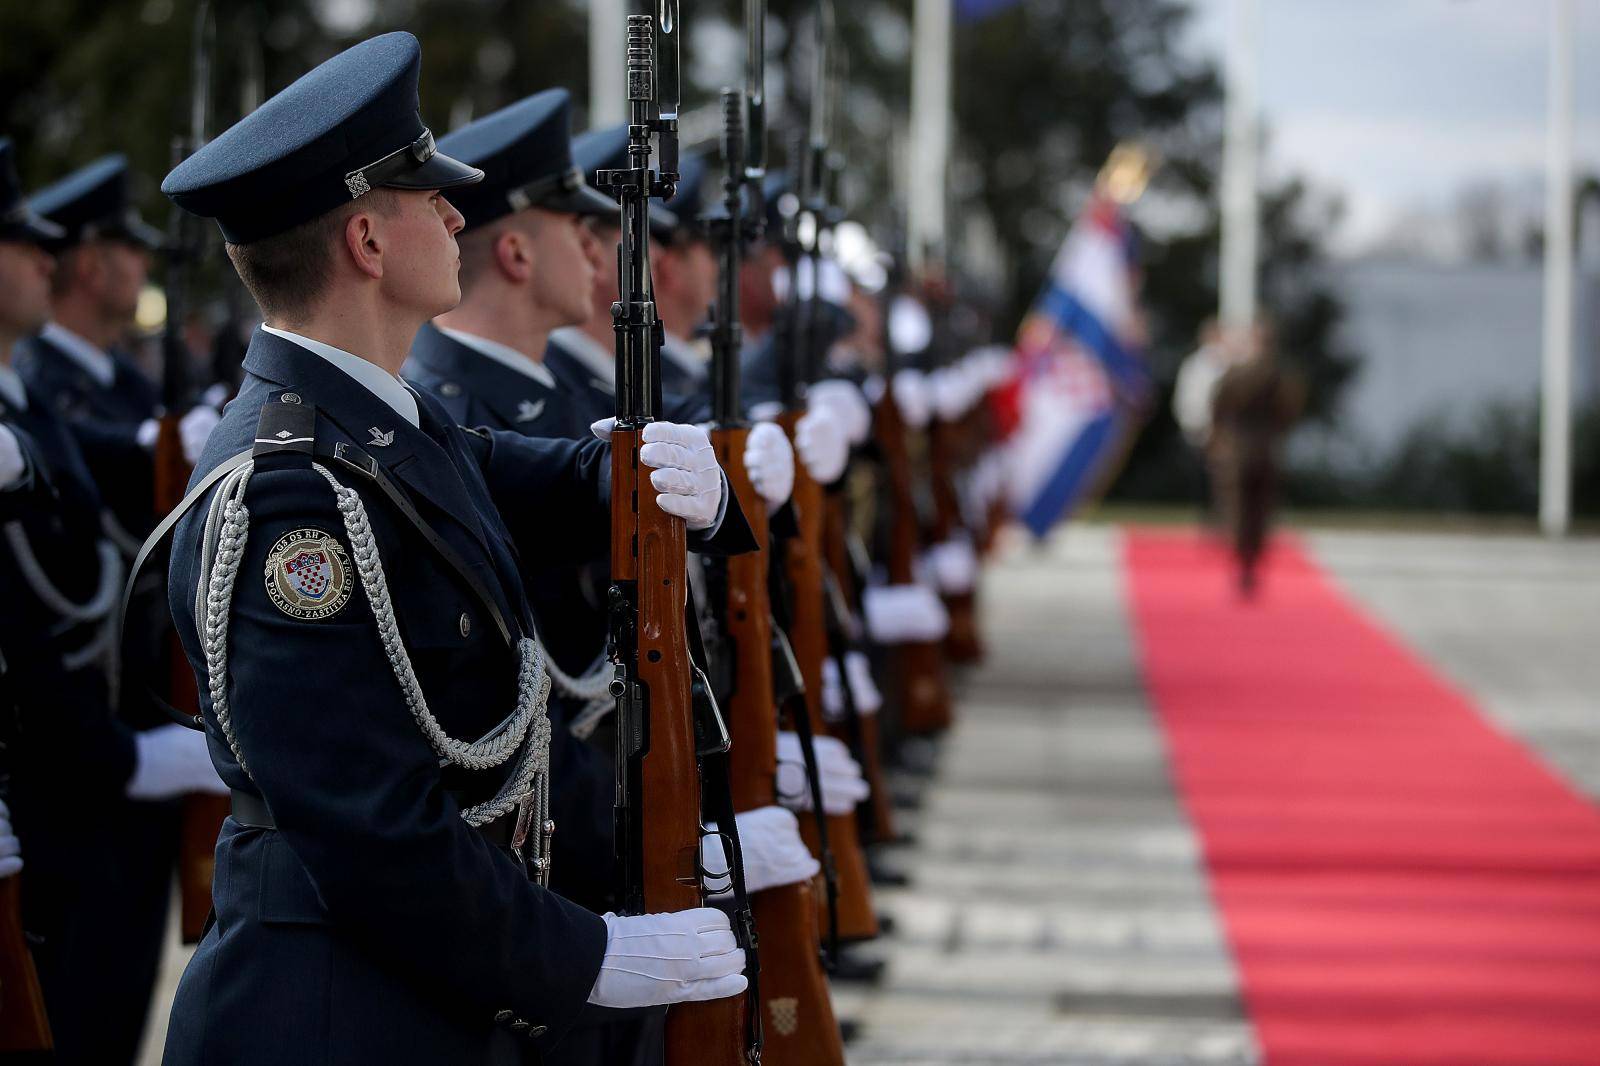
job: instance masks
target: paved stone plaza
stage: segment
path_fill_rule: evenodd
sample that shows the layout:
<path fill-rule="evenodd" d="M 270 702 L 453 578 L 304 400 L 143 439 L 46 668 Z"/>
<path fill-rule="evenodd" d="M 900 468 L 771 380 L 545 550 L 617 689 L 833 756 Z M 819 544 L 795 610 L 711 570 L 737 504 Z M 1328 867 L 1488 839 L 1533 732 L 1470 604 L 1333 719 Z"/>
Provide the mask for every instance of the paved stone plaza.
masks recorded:
<path fill-rule="evenodd" d="M 1257 1061 L 1255 1045 L 1238 996 L 1237 980 L 1200 865 L 1197 842 L 1170 785 L 1161 737 L 1146 701 L 1123 596 L 1119 533 L 1106 526 L 1073 527 L 1041 550 L 1014 543 L 983 586 L 988 663 L 962 679 L 960 724 L 943 745 L 921 810 L 901 816 L 917 840 L 889 857 L 913 879 L 910 888 L 880 891 L 881 908 L 897 923 L 894 937 L 868 949 L 888 959 L 887 977 L 879 987 L 844 986 L 837 995 L 840 1013 L 862 1027 L 848 1057 L 852 1066 L 884 1064 L 1237 1064 Z M 1600 792 L 1600 540 L 1549 543 L 1528 537 L 1306 532 L 1309 550 L 1357 602 L 1473 698 L 1503 729 L 1527 742 L 1591 797 Z M 145 1062 L 158 1063 L 163 1004 Z M 183 957 L 169 953 L 167 989 L 174 987 Z"/>

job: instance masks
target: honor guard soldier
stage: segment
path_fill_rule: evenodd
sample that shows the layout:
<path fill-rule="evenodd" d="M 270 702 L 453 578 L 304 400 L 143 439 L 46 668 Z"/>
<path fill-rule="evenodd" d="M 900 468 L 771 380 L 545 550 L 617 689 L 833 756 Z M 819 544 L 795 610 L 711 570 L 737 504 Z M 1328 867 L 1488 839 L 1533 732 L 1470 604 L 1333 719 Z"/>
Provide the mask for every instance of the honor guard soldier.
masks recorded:
<path fill-rule="evenodd" d="M 396 376 L 421 325 L 458 302 L 456 235 L 463 221 L 446 194 L 479 181 L 481 172 L 439 152 L 418 114 L 419 47 L 411 34 L 391 33 L 353 47 L 304 76 L 173 170 L 162 189 L 183 207 L 219 222 L 229 255 L 266 317 L 250 344 L 243 387 L 209 443 L 176 524 L 168 595 L 198 680 L 208 741 L 235 804 L 216 848 L 215 919 L 181 980 L 169 1030 L 166 1063 L 512 1063 L 561 1060 L 559 1040 L 583 1014 L 738 994 L 744 961 L 723 913 L 709 909 L 632 917 L 597 916 L 540 885 L 549 870 L 548 767 L 564 758 L 543 711 L 548 680 L 513 551 L 581 561 L 606 548 L 609 453 L 599 442 L 540 441 L 494 430 L 464 431 L 428 390 L 412 391 Z M 724 509 L 720 470 L 696 471 L 671 450 L 646 447 L 662 505 L 704 533 Z"/>
<path fill-rule="evenodd" d="M 25 345 L 18 369 L 26 381 L 72 424 L 109 508 L 113 535 L 130 558 L 154 523 L 153 458 L 160 404 L 160 391 L 121 347 L 133 327 L 138 298 L 148 279 L 152 254 L 163 249 L 163 234 L 142 219 L 130 196 L 127 159 L 110 154 L 33 194 L 30 207 L 65 231 L 51 246 L 58 256 L 50 323 Z M 193 463 L 218 417 L 213 408 L 196 407 L 181 426 L 188 461 Z"/>
<path fill-rule="evenodd" d="M 10 365 L 14 342 L 44 326 L 50 314 L 50 280 L 54 262 L 43 246 L 63 238 L 66 231 L 35 213 L 20 197 L 9 140 L 0 138 L 0 517 L 6 543 L 0 555 L 0 601 L 6 604 L 0 624 L 0 737 L 8 751 L 17 828 L 28 849 L 29 870 L 24 882 L 24 925 L 32 938 L 60 1063 L 131 1063 L 138 1050 L 158 963 L 162 925 L 159 913 L 131 912 L 124 892 L 108 894 L 105 886 L 131 887 L 126 858 L 117 847 L 83 845 L 82 826 L 88 822 L 120 827 L 129 800 L 165 799 L 189 791 L 222 791 L 201 737 L 174 724 L 134 734 L 111 714 L 107 660 L 125 567 L 101 529 L 101 499 L 77 440 L 47 398 L 23 381 Z M 165 902 L 168 881 L 160 879 L 160 900 Z"/>

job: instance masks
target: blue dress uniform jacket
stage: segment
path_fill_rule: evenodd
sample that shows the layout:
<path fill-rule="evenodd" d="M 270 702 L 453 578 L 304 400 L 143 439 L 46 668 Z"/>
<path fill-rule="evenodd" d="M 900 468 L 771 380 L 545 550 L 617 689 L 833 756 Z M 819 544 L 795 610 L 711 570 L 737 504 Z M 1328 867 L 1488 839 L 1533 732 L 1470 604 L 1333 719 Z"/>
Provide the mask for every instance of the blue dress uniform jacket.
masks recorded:
<path fill-rule="evenodd" d="M 529 436 L 580 440 L 589 439 L 591 423 L 601 415 L 589 417 L 587 405 L 579 405 L 556 384 L 548 385 L 528 374 L 520 373 L 473 350 L 429 323 L 419 331 L 403 374 L 407 380 L 430 389 L 460 426 L 487 427 Z"/>
<path fill-rule="evenodd" d="M 153 456 L 137 443 L 136 435 L 140 424 L 159 415 L 160 398 L 157 388 L 123 353 L 109 352 L 116 373 L 110 385 L 103 385 L 46 338 L 35 336 L 23 342 L 16 367 L 33 392 L 68 421 L 111 514 L 126 537 L 119 537 L 128 555 L 152 529 L 156 516 L 153 511 Z"/>
<path fill-rule="evenodd" d="M 242 768 L 217 722 L 194 614 L 205 506 L 190 511 L 175 531 L 169 597 L 186 651 L 197 672 L 214 762 L 230 787 L 264 797 L 275 828 L 254 828 L 230 817 L 218 841 L 214 893 L 216 919 L 184 975 L 173 1010 L 166 1064 L 520 1064 L 551 1048 L 582 1011 L 604 955 L 602 919 L 531 882 L 519 862 L 460 819 L 461 806 L 491 796 L 516 759 L 495 770 L 443 769 L 395 679 L 332 488 L 303 454 L 260 457 L 247 487 L 248 537 L 232 594 L 226 687 Z M 529 617 L 512 544 L 557 555 L 588 556 L 607 544 L 608 452 L 603 444 L 542 441 L 460 429 L 426 391 L 419 394 L 420 429 L 331 364 L 292 341 L 257 331 L 244 363 L 246 378 L 196 469 L 197 479 L 252 444 L 263 406 L 287 401 L 315 406 L 318 451 L 337 443 L 362 449 L 402 489 L 420 516 L 485 585 L 515 633 Z M 517 659 L 462 579 L 384 497 L 347 470 L 338 476 L 364 501 L 401 638 L 429 709 L 449 736 L 470 742 L 493 729 L 515 706 Z M 271 598 L 264 578 L 273 546 L 307 528 L 328 536 L 345 551 L 343 605 L 319 618 L 295 617 Z M 491 495 L 516 504 L 501 517 Z M 551 764 L 567 739 L 556 732 Z"/>
<path fill-rule="evenodd" d="M 56 1061 L 66 1064 L 132 1062 L 148 1007 L 157 956 L 138 942 L 140 930 L 127 928 L 127 910 L 105 892 L 106 885 L 125 885 L 125 872 L 112 849 L 85 843 L 85 835 L 115 829 L 127 804 L 122 795 L 136 758 L 132 733 L 111 716 L 103 647 L 120 590 L 121 566 L 100 539 L 100 499 L 69 429 L 31 389 L 26 406 L 13 406 L 0 397 L 0 419 L 18 435 L 29 467 L 20 485 L 0 494 L 0 519 L 6 543 L 0 551 L 0 714 L 11 786 L 8 797 L 28 868 L 22 881 L 24 926 L 30 936 L 56 1040 Z"/>

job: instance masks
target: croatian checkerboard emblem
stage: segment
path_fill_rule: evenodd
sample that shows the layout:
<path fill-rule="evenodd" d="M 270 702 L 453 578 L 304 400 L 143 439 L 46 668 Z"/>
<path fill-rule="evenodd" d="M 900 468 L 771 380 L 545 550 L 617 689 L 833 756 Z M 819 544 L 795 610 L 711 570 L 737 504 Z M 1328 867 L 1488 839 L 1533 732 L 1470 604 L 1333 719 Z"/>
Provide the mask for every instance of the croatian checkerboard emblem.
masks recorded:
<path fill-rule="evenodd" d="M 780 1036 L 792 1036 L 799 1029 L 798 1007 L 800 1002 L 794 997 L 775 997 L 769 1001 L 772 1026 Z"/>
<path fill-rule="evenodd" d="M 266 590 L 270 599 L 283 613 L 297 619 L 310 620 L 325 618 L 337 613 L 348 601 L 352 592 L 351 574 L 347 552 L 329 533 L 313 528 L 301 528 L 286 533 L 272 546 L 265 567 Z"/>

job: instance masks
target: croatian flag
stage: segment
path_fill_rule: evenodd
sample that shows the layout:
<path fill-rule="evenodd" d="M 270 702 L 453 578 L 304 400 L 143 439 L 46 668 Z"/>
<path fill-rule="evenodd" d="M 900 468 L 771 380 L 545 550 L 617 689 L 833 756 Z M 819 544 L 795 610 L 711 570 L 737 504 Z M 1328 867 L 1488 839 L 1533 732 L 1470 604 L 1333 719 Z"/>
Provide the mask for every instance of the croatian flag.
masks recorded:
<path fill-rule="evenodd" d="M 1132 232 L 1114 201 L 1096 194 L 1072 228 L 1053 265 L 1046 286 L 1017 334 L 1013 381 L 1000 397 L 1000 423 L 1008 434 L 1004 450 L 1009 505 L 1036 537 L 1044 537 L 1054 524 L 1104 487 L 1124 459 L 1148 391 L 1148 377 L 1136 340 L 1137 280 Z"/>

